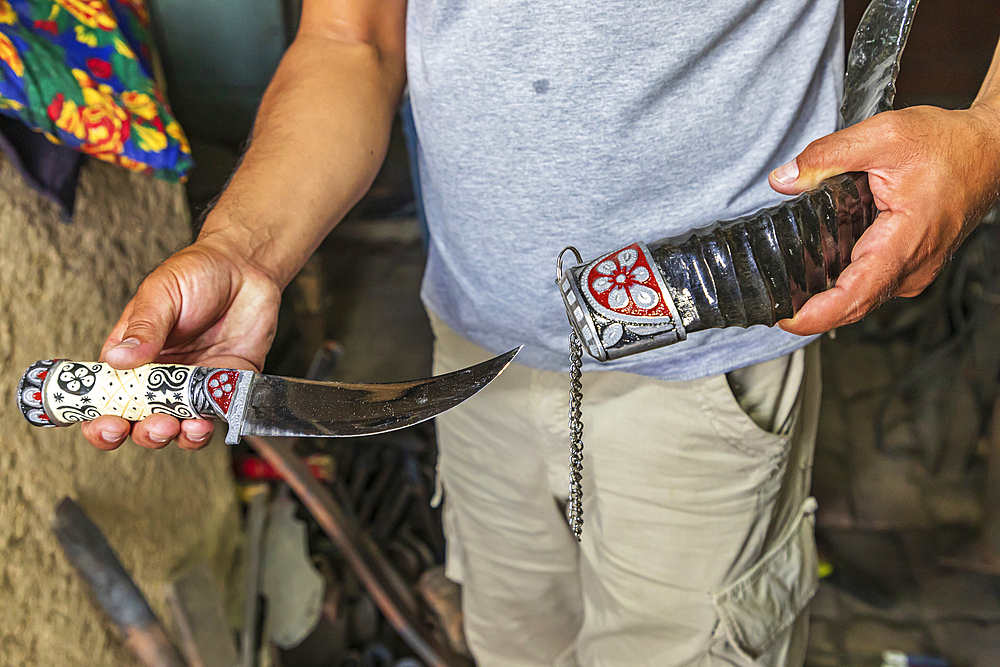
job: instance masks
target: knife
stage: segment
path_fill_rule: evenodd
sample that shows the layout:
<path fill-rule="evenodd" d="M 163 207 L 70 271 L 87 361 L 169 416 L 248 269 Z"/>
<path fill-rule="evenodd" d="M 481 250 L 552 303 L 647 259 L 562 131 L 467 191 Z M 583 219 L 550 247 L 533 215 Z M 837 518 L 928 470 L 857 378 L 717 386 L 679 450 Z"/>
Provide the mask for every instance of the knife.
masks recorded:
<path fill-rule="evenodd" d="M 119 370 L 101 362 L 81 362 L 58 359 L 38 361 L 30 366 L 19 383 L 16 396 L 22 413 L 31 424 L 42 427 L 65 426 L 111 414 L 134 422 L 154 414 L 168 414 L 180 419 L 203 418 L 228 422 L 227 444 L 235 444 L 244 435 L 341 437 L 367 435 L 395 430 L 425 421 L 457 405 L 479 392 L 507 367 L 521 347 L 479 364 L 440 376 L 406 382 L 375 384 L 320 382 L 261 374 L 252 371 L 166 364 L 149 364 L 130 370 Z"/>

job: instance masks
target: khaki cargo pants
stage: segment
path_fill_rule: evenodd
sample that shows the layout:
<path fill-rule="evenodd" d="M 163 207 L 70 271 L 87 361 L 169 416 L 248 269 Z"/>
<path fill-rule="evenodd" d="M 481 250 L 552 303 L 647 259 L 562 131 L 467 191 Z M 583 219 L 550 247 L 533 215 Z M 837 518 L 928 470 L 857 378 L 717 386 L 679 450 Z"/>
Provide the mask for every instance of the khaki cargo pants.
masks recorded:
<path fill-rule="evenodd" d="M 804 662 L 808 604 L 818 584 L 813 528 L 814 501 L 808 496 L 820 394 L 819 351 L 815 344 L 791 355 L 730 374 L 683 382 L 664 382 L 613 371 L 584 374 L 584 525 L 582 543 L 574 541 L 563 514 L 568 485 L 567 375 L 511 365 L 486 391 L 438 418 L 439 482 L 444 487 L 448 577 L 462 583 L 467 640 L 480 667 L 552 665 L 694 667 L 736 666 L 799 667 Z M 483 361 L 489 354 L 464 340 L 432 315 L 435 337 L 435 375 Z"/>

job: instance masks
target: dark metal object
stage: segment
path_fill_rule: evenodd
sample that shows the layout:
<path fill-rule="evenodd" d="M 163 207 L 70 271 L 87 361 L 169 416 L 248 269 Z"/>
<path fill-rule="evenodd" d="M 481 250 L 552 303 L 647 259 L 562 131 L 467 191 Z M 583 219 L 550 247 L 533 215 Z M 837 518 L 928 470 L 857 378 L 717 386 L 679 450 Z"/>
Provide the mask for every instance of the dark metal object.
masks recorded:
<path fill-rule="evenodd" d="M 414 463 L 404 457 L 401 466 L 395 469 L 395 479 L 384 498 L 379 504 L 371 520 L 371 533 L 374 540 L 380 544 L 385 543 L 398 529 L 402 520 L 413 502 L 414 494 L 412 485 L 413 481 L 410 471 Z"/>
<path fill-rule="evenodd" d="M 560 285 L 574 328 L 590 355 L 602 362 L 684 340 L 692 332 L 713 328 L 776 324 L 779 320 L 792 317 L 811 296 L 831 288 L 850 261 L 853 246 L 878 214 L 864 172 L 831 177 L 817 188 L 779 205 L 738 220 L 724 221 L 682 237 L 662 239 L 646 246 L 637 243 L 564 272 Z M 662 311 L 648 317 L 641 314 L 631 290 L 642 290 Z M 622 307 L 616 310 L 602 301 L 609 298 Z"/>
<path fill-rule="evenodd" d="M 240 658 L 227 620 L 221 592 L 207 563 L 203 561 L 170 583 L 167 593 L 167 598 L 181 641 L 181 647 L 190 667 L 234 667 Z"/>
<path fill-rule="evenodd" d="M 186 667 L 186 663 L 170 640 L 142 593 L 133 581 L 102 533 L 80 506 L 70 498 L 64 498 L 56 507 L 53 530 L 68 560 L 92 589 L 97 600 L 116 626 L 128 646 L 146 667 Z"/>
<path fill-rule="evenodd" d="M 292 380 L 257 374 L 241 430 L 243 434 L 278 436 L 355 436 L 397 430 L 429 419 L 475 395 L 504 370 L 517 353 L 519 348 L 472 367 L 437 377 L 414 381 L 384 384 L 353 384 L 312 382 L 303 380 Z"/>
<path fill-rule="evenodd" d="M 257 642 L 258 632 L 260 587 L 264 531 L 267 515 L 269 493 L 266 484 L 255 490 L 248 507 L 246 532 L 247 546 L 247 563 L 245 576 L 244 623 L 240 637 L 240 653 L 239 667 L 255 667 L 258 663 Z"/>
<path fill-rule="evenodd" d="M 746 219 L 720 223 L 709 233 L 700 232 L 683 240 L 665 239 L 649 244 L 650 251 L 672 292 L 687 332 L 732 326 L 773 325 L 779 320 L 792 317 L 809 297 L 832 287 L 843 269 L 849 264 L 854 243 L 873 221 L 877 213 L 865 174 L 855 173 L 835 177 L 823 182 L 820 187 L 773 208 L 765 209 Z"/>
<path fill-rule="evenodd" d="M 578 542 L 581 538 L 583 521 L 582 496 L 583 449 L 582 398 L 582 351 L 580 342 L 575 331 L 570 334 L 571 381 L 569 415 L 570 443 L 570 485 L 567 512 L 571 530 Z"/>
<path fill-rule="evenodd" d="M 681 237 L 664 239 L 648 244 L 636 243 L 563 271 L 561 253 L 556 276 L 571 323 L 589 354 L 602 362 L 684 340 L 689 332 L 707 329 L 760 324 L 769 326 L 792 315 L 812 296 L 833 286 L 842 270 L 849 264 L 853 245 L 878 215 L 865 173 L 851 173 L 825 180 L 819 187 L 782 204 L 736 220 L 722 221 Z M 862 19 L 850 51 L 842 117 L 847 126 L 890 108 L 895 92 L 894 80 L 918 0 L 873 0 Z"/>
<path fill-rule="evenodd" d="M 307 466 L 292 450 L 292 439 L 271 439 L 249 436 L 247 440 L 257 453 L 278 470 L 336 547 L 385 617 L 410 647 L 424 662 L 433 667 L 464 667 L 469 664 L 466 660 L 438 641 L 419 617 L 417 601 L 409 587 L 399 577 L 376 545 L 360 528 L 356 521 L 349 519 L 340 508 L 328 490 L 310 474 Z"/>
<path fill-rule="evenodd" d="M 919 0 L 873 0 L 867 9 L 855 33 L 849 53 L 845 79 L 844 101 L 841 108 L 841 115 L 846 128 L 878 113 L 891 110 L 895 93 L 895 79 L 898 73 L 901 58 Z"/>
<path fill-rule="evenodd" d="M 383 497 L 392 485 L 399 485 L 401 481 L 398 474 L 398 465 L 393 451 L 387 448 L 380 453 L 378 471 L 370 485 L 368 485 L 357 507 L 357 519 L 361 525 L 367 525 L 373 523 L 373 519 Z"/>

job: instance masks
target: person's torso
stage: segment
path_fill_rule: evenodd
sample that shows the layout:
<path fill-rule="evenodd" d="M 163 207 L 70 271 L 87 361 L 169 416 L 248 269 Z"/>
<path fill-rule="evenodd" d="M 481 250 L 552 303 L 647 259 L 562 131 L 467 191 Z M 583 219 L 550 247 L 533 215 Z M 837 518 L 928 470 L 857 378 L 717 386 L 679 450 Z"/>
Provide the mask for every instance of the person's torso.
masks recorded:
<path fill-rule="evenodd" d="M 839 0 L 674 1 L 652 0 L 410 0 L 407 30 L 409 91 L 420 148 L 418 156 L 423 202 L 431 233 L 423 296 L 428 305 L 464 338 L 497 352 L 525 343 L 519 362 L 539 369 L 565 369 L 569 326 L 554 279 L 555 258 L 566 245 L 576 245 L 586 260 L 638 240 L 649 241 L 752 212 L 782 199 L 767 186 L 767 172 L 796 155 L 811 140 L 836 130 L 843 69 L 842 18 Z M 775 329 L 756 328 L 695 333 L 686 342 L 600 366 L 668 379 L 681 379 L 721 372 L 782 354 L 806 342 Z"/>

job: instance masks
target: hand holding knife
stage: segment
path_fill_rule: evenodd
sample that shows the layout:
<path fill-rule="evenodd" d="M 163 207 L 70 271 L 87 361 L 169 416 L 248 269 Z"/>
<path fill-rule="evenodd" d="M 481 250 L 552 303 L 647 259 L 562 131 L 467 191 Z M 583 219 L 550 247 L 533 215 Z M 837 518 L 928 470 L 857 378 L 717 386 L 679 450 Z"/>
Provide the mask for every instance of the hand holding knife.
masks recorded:
<path fill-rule="evenodd" d="M 267 375 L 245 370 L 208 368 L 175 364 L 149 364 L 128 370 L 118 370 L 105 363 L 52 360 L 37 361 L 25 373 L 17 389 L 18 404 L 25 418 L 35 426 L 65 426 L 111 414 L 134 422 L 159 413 L 182 419 L 220 419 L 229 424 L 226 442 L 234 445 L 242 435 L 341 437 L 366 435 L 394 430 L 425 421 L 471 398 L 503 371 L 518 352 L 518 348 L 479 364 L 448 374 L 421 380 L 382 384 L 319 382 Z"/>

